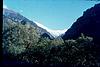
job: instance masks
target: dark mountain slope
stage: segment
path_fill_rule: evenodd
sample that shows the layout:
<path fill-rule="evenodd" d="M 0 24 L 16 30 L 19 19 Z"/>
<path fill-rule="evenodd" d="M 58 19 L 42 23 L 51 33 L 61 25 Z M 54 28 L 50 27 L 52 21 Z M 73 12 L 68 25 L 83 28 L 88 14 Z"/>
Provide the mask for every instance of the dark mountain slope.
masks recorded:
<path fill-rule="evenodd" d="M 69 31 L 66 31 L 65 35 L 62 37 L 64 40 L 69 39 L 75 39 L 80 36 L 81 32 L 82 33 L 86 35 L 94 38 L 94 42 L 98 44 L 100 44 L 100 40 L 99 42 L 100 38 L 100 4 L 96 4 L 95 6 L 89 9 L 88 9 L 84 12 L 83 16 L 82 16 L 79 18 L 77 20 L 71 27 L 71 28 L 67 30 Z"/>

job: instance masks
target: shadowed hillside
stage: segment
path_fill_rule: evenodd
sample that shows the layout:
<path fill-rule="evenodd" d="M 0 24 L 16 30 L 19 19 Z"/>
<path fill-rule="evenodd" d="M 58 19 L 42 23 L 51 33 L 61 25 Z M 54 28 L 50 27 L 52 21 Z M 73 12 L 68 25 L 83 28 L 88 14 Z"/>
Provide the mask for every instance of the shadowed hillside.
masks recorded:
<path fill-rule="evenodd" d="M 94 42 L 100 44 L 100 40 L 99 42 L 100 38 L 100 4 L 96 4 L 95 6 L 91 8 L 86 10 L 83 15 L 84 16 L 80 16 L 82 17 L 78 18 L 76 22 L 74 22 L 72 26 L 70 26 L 72 27 L 67 30 L 69 31 L 66 31 L 65 35 L 62 37 L 64 40 L 69 39 L 75 39 L 81 35 L 81 33 L 86 34 L 84 35 L 90 36 L 94 38 Z"/>

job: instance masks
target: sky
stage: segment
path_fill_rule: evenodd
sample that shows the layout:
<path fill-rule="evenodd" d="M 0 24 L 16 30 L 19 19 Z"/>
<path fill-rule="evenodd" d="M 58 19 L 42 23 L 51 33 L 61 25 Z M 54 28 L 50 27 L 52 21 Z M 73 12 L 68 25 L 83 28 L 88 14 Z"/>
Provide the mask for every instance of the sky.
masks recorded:
<path fill-rule="evenodd" d="M 9 9 L 13 10 L 20 13 L 22 15 L 29 19 L 37 22 L 44 25 L 45 26 L 51 29 L 57 30 L 61 30 L 70 28 L 71 25 L 81 16 L 82 16 L 83 12 L 87 9 L 93 7 L 95 4 L 100 3 L 100 1 L 96 1 L 80 0 L 3 0 L 3 3 L 4 7 L 8 8 Z"/>

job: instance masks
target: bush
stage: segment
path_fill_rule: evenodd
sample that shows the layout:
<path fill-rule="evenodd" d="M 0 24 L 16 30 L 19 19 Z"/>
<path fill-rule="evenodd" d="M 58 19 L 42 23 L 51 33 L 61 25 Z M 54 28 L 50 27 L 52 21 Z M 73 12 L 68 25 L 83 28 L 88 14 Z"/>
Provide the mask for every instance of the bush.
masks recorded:
<path fill-rule="evenodd" d="M 3 52 L 4 54 L 8 54 L 9 56 L 14 57 L 19 61 L 25 62 L 33 64 L 41 64 L 46 65 L 44 64 L 54 65 L 61 64 L 72 65 L 70 66 L 75 67 L 80 66 L 80 65 L 85 67 L 96 66 L 97 64 L 96 54 L 95 47 L 94 43 L 92 42 L 93 38 L 85 36 L 82 34 L 78 39 L 74 40 L 73 39 L 69 40 L 65 40 L 65 42 L 62 38 L 58 38 L 51 40 L 47 38 L 40 37 L 40 35 L 36 32 L 35 28 L 34 28 L 30 26 L 18 24 L 11 23 L 8 27 L 10 28 L 6 29 L 5 28 L 6 32 L 3 36 L 3 44 L 2 46 L 4 51 Z M 5 32 L 4 30 L 3 33 Z"/>
<path fill-rule="evenodd" d="M 25 52 L 26 49 L 34 45 L 36 45 L 36 44 L 38 41 L 39 36 L 34 28 L 30 26 L 31 27 L 27 27 L 27 25 L 16 24 L 13 22 L 14 23 L 9 23 L 9 27 L 6 31 L 6 32 L 3 36 L 3 45 L 2 46 L 4 51 L 2 52 L 5 54 L 9 53 L 15 55 L 19 54 L 20 53 Z M 3 33 L 5 32 L 4 30 Z"/>

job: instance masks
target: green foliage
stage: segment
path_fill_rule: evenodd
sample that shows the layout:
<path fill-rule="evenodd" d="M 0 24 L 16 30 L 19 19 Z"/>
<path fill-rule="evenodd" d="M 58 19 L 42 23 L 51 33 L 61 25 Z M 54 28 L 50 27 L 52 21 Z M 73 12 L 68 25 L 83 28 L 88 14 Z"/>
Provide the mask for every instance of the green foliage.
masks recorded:
<path fill-rule="evenodd" d="M 55 39 L 51 41 L 51 44 L 55 46 L 59 45 L 63 45 L 64 43 L 63 39 L 61 38 L 55 38 Z"/>
<path fill-rule="evenodd" d="M 33 46 L 34 44 L 35 46 L 38 41 L 39 36 L 35 30 L 35 29 L 30 26 L 29 29 L 27 26 L 19 24 L 9 23 L 9 27 L 6 34 L 3 35 L 3 47 L 4 51 L 15 55 L 25 51 L 25 49 L 28 49 L 26 48 Z M 5 32 L 4 30 L 3 32 Z"/>
<path fill-rule="evenodd" d="M 47 38 L 40 37 L 40 35 L 36 32 L 35 28 L 31 27 L 31 25 L 27 26 L 27 25 L 16 24 L 13 22 L 11 23 L 9 23 L 8 28 L 9 29 L 5 29 L 5 31 L 2 32 L 5 33 L 3 36 L 3 43 L 2 48 L 3 46 L 4 53 L 8 53 L 10 57 L 11 56 L 14 57 L 18 60 L 24 61 L 29 63 L 36 64 L 51 64 L 49 65 L 64 64 L 71 65 L 75 67 L 76 67 L 80 65 L 85 67 L 96 66 L 97 61 L 96 58 L 95 53 L 96 53 L 94 49 L 95 49 L 94 43 L 92 42 L 93 38 L 85 36 L 82 34 L 80 35 L 82 36 L 75 40 L 71 39 L 72 40 L 65 40 L 65 42 L 62 38 L 58 38 L 51 40 Z M 6 33 L 5 32 L 6 30 Z"/>
<path fill-rule="evenodd" d="M 97 61 L 95 58 L 95 49 L 94 51 L 95 47 L 94 44 L 92 42 L 93 39 L 90 37 L 85 36 L 87 37 L 85 37 L 82 33 L 81 37 L 77 38 L 79 39 L 73 40 L 67 40 L 65 41 L 65 45 L 63 47 L 61 55 L 62 53 L 61 57 L 63 54 L 64 58 L 63 56 L 64 60 L 64 63 L 72 64 L 77 65 L 81 65 L 86 67 L 91 66 L 95 66 L 96 65 L 96 61 Z"/>
<path fill-rule="evenodd" d="M 59 64 L 66 64 L 75 66 L 75 67 L 79 65 L 87 67 L 90 66 L 96 66 L 96 62 L 97 62 L 95 55 L 95 51 L 92 49 L 96 49 L 94 48 L 94 44 L 92 42 L 92 38 L 88 37 L 86 37 L 82 35 L 82 36 L 75 40 L 66 40 L 64 43 L 63 40 L 59 39 L 50 40 L 47 38 L 40 38 L 39 43 L 38 41 L 37 45 L 30 49 L 28 49 L 26 53 L 24 53 L 22 57 L 25 57 L 22 59 L 32 63 L 37 64 L 50 64 L 54 65 Z"/>

